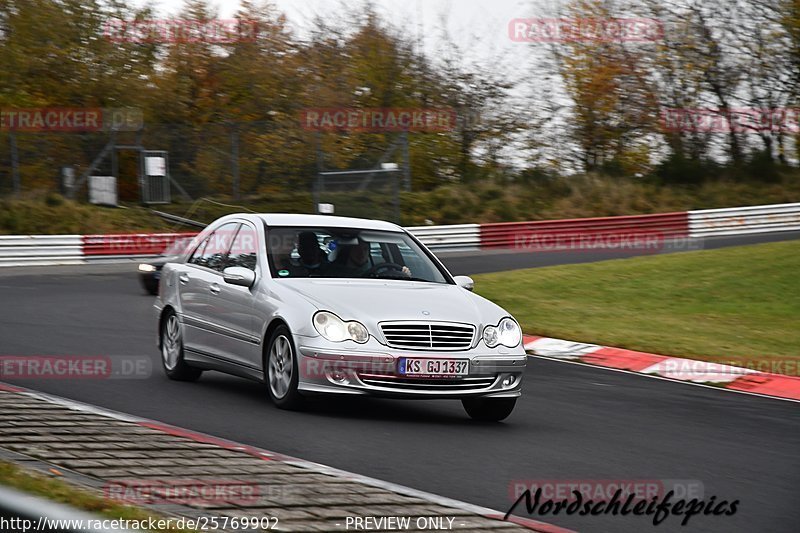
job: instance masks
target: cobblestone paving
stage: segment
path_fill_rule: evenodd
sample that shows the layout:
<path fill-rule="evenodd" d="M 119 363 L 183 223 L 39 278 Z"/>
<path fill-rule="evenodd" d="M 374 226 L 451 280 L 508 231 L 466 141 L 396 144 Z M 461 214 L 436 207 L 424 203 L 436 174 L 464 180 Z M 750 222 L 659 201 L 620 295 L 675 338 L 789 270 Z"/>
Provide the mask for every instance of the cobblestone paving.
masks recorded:
<path fill-rule="evenodd" d="M 191 518 L 204 517 L 275 517 L 278 531 L 310 532 L 355 530 L 352 520 L 356 517 L 410 517 L 410 530 L 418 530 L 417 519 L 421 517 L 452 519 L 451 530 L 473 532 L 522 531 L 530 528 L 486 517 L 471 511 L 443 506 L 431 500 L 370 485 L 359 480 L 291 463 L 268 453 L 255 454 L 251 448 L 234 449 L 171 434 L 107 415 L 72 408 L 27 393 L 0 391 L 0 447 L 68 470 L 89 481 L 81 484 L 92 491 L 101 491 L 104 497 L 122 498 L 158 512 Z M 373 522 L 369 531 L 398 531 L 396 525 L 387 529 Z"/>

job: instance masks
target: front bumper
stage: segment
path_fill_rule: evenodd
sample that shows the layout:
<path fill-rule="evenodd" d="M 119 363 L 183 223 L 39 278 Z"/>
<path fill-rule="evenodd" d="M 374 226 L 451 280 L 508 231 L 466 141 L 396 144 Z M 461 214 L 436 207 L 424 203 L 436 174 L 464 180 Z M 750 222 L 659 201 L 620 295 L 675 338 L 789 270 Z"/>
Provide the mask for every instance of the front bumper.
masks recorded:
<path fill-rule="evenodd" d="M 420 398 L 515 397 L 520 396 L 523 376 L 527 361 L 527 357 L 521 347 L 509 354 L 491 354 L 474 350 L 467 352 L 416 352 L 389 350 L 383 351 L 357 352 L 331 349 L 327 347 L 299 344 L 298 349 L 298 360 L 300 376 L 298 389 L 304 392 L 383 396 L 387 397 Z M 400 357 L 469 359 L 469 375 L 464 377 L 434 378 L 406 377 L 397 372 Z"/>

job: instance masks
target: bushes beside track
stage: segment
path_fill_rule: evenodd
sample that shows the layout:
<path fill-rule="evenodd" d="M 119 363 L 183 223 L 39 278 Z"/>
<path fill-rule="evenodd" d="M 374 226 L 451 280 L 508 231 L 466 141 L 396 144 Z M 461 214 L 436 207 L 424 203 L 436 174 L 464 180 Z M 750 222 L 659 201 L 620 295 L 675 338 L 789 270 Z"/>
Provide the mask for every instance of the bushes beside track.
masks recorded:
<path fill-rule="evenodd" d="M 571 177 L 545 177 L 501 184 L 494 182 L 449 185 L 426 191 L 405 192 L 400 194 L 401 224 L 407 226 L 437 224 L 480 223 L 643 214 L 737 206 L 795 202 L 800 201 L 800 170 L 772 183 L 730 180 L 706 181 L 699 185 L 664 185 L 648 178 L 625 178 L 591 174 Z M 176 227 L 150 214 L 138 205 L 127 205 L 120 209 L 99 207 L 67 200 L 55 193 L 30 193 L 19 199 L 0 199 L 0 234 L 53 234 L 167 231 Z M 235 201 L 225 197 L 213 197 L 213 201 L 179 202 L 156 207 L 160 210 L 208 223 L 222 215 L 241 211 L 307 213 L 313 211 L 312 194 L 263 189 L 260 194 Z M 391 199 L 366 192 L 329 194 L 324 201 L 336 204 L 336 214 L 372 218 L 392 219 Z"/>

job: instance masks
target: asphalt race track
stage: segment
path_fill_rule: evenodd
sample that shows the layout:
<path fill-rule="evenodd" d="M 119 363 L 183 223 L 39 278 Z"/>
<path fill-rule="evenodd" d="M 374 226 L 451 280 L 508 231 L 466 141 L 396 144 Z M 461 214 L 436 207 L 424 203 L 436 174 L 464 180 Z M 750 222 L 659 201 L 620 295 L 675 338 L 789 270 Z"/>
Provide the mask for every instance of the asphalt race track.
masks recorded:
<path fill-rule="evenodd" d="M 210 372 L 195 384 L 169 382 L 163 375 L 156 346 L 152 298 L 143 293 L 131 265 L 9 269 L 0 273 L 0 355 L 33 355 L 144 356 L 151 362 L 149 370 L 127 379 L 63 380 L 0 380 L 128 413 L 139 415 L 503 511 L 511 506 L 510 490 L 514 483 L 529 480 L 694 480 L 702 483 L 705 499 L 740 500 L 735 516 L 694 516 L 687 527 L 680 527 L 680 517 L 668 517 L 655 531 L 797 531 L 800 515 L 797 483 L 800 478 L 800 416 L 799 404 L 541 359 L 530 359 L 524 394 L 512 416 L 504 424 L 480 424 L 469 421 L 458 401 L 408 402 L 371 399 L 327 399 L 313 401 L 306 412 L 284 412 L 271 405 L 263 385 Z M 653 529 L 652 517 L 572 516 L 534 516 L 534 518 L 581 531 L 639 531 Z M 458 274 L 553 262 L 549 257 L 518 257 L 531 254 L 493 254 L 482 257 L 459 255 L 446 260 Z M 592 259 L 585 253 L 572 260 Z"/>

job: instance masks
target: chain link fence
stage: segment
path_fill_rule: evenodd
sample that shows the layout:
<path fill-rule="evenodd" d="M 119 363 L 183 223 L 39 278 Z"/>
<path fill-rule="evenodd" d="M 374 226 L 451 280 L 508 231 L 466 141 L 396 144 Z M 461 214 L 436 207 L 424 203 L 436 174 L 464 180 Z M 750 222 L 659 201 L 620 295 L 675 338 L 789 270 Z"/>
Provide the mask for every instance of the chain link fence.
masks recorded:
<path fill-rule="evenodd" d="M 143 152 L 162 151 L 167 152 L 173 198 L 187 200 L 208 196 L 223 196 L 237 200 L 289 193 L 309 194 L 308 212 L 317 211 L 320 203 L 334 204 L 336 215 L 361 216 L 399 220 L 399 191 L 410 186 L 407 156 L 407 136 L 401 133 L 375 134 L 307 131 L 298 127 L 297 121 L 270 122 L 217 122 L 200 125 L 148 123 L 139 131 L 56 132 L 0 131 L 0 196 L 26 195 L 31 192 L 69 194 L 64 177 L 69 174 L 78 188 L 74 197 L 81 200 L 87 199 L 88 176 L 115 176 L 119 202 L 142 203 Z M 395 170 L 386 173 L 386 165 L 394 165 Z M 359 173 L 367 170 L 378 170 L 374 173 Z M 323 174 L 341 172 L 322 178 Z"/>

